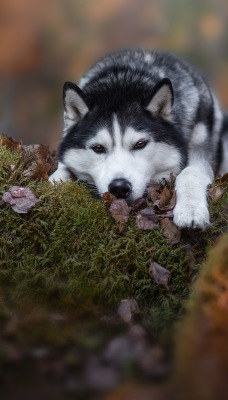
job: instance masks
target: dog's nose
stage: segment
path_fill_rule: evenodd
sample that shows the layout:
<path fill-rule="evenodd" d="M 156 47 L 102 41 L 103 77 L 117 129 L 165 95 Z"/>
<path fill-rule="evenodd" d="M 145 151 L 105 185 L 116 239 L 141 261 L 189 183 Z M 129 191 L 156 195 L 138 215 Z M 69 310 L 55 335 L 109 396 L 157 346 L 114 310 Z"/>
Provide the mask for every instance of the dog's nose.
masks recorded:
<path fill-rule="evenodd" d="M 132 186 L 130 182 L 125 179 L 121 178 L 122 179 L 114 179 L 110 184 L 108 188 L 110 193 L 114 195 L 115 197 L 120 198 L 125 198 L 130 194 Z"/>

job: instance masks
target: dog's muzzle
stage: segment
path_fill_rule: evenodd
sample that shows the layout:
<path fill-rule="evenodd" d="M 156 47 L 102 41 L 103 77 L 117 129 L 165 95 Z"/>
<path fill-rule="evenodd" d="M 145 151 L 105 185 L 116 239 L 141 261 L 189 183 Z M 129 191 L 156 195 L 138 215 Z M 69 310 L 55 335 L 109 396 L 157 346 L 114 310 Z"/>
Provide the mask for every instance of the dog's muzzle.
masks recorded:
<path fill-rule="evenodd" d="M 131 192 L 132 186 L 130 182 L 125 179 L 121 178 L 119 179 L 114 179 L 110 184 L 108 188 L 109 192 L 118 198 L 127 198 Z"/>

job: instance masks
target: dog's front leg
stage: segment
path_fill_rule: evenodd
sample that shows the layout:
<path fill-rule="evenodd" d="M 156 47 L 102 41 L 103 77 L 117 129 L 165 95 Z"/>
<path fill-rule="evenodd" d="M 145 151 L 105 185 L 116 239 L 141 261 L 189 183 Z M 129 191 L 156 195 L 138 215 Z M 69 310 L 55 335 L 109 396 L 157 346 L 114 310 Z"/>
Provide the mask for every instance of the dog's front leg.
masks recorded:
<path fill-rule="evenodd" d="M 205 230 L 210 222 L 207 200 L 207 187 L 213 180 L 214 175 L 211 167 L 205 159 L 200 159 L 191 160 L 188 166 L 177 176 L 175 188 L 176 189 L 177 201 L 174 210 L 174 223 L 182 228 L 199 228 Z"/>
<path fill-rule="evenodd" d="M 59 161 L 57 170 L 51 175 L 50 174 L 49 180 L 51 183 L 60 182 L 65 182 L 70 179 L 70 175 L 71 176 L 69 171 L 63 163 L 60 162 Z"/>

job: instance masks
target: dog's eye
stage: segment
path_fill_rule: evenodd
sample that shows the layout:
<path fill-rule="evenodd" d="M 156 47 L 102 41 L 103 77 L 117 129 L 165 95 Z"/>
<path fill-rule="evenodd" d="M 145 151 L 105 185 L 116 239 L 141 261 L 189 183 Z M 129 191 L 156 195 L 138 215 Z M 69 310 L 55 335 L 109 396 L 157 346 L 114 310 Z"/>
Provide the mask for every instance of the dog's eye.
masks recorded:
<path fill-rule="evenodd" d="M 96 145 L 92 147 L 92 150 L 97 153 L 99 154 L 107 152 L 106 151 L 104 147 L 105 146 L 100 145 Z"/>
<path fill-rule="evenodd" d="M 142 149 L 148 144 L 148 141 L 146 140 L 140 140 L 133 146 L 133 150 L 137 150 Z"/>

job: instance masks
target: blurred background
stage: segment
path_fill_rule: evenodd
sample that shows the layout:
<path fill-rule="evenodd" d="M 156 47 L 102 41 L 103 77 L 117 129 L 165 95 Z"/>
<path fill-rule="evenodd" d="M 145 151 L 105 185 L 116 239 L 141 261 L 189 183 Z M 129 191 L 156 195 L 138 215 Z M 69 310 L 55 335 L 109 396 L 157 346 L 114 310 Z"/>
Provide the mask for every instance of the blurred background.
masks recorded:
<path fill-rule="evenodd" d="M 77 81 L 87 68 L 106 52 L 129 46 L 166 49 L 184 57 L 200 67 L 213 84 L 224 108 L 228 108 L 228 0 L 47 0 L 0 0 L 0 132 L 21 140 L 25 143 L 43 143 L 55 148 L 60 138 L 62 126 L 62 85 L 67 80 Z"/>

